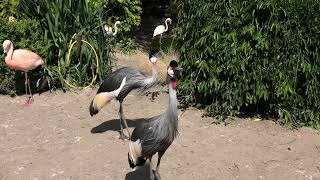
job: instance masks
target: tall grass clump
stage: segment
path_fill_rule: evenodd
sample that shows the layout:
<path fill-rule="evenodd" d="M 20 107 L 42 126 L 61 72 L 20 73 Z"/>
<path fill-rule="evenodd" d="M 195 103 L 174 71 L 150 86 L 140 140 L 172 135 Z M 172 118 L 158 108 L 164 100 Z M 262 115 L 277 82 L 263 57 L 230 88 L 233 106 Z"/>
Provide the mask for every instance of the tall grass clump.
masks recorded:
<path fill-rule="evenodd" d="M 36 19 L 41 25 L 44 32 L 44 38 L 46 41 L 47 54 L 45 55 L 47 67 L 43 81 L 49 84 L 59 84 L 63 87 L 74 87 L 91 85 L 97 79 L 102 79 L 105 74 L 111 70 L 111 63 L 109 59 L 109 54 L 114 41 L 112 41 L 113 37 L 108 36 L 104 31 L 103 27 L 106 23 L 103 5 L 103 1 L 95 1 L 81 0 L 77 1 L 59 0 L 52 1 L 48 0 L 20 0 L 20 8 L 27 17 Z"/>
<path fill-rule="evenodd" d="M 185 103 L 191 105 L 198 105 L 205 108 L 208 115 L 225 117 L 250 113 L 268 115 L 274 117 L 284 124 L 296 126 L 311 126 L 320 129 L 320 60 L 319 56 L 320 38 L 320 1 L 306 0 L 254 0 L 232 1 L 217 0 L 209 1 L 202 0 L 196 1 L 188 1 L 176 0 L 179 23 L 177 28 L 178 40 L 178 46 L 181 56 L 181 64 L 184 69 L 181 92 L 187 97 Z"/>

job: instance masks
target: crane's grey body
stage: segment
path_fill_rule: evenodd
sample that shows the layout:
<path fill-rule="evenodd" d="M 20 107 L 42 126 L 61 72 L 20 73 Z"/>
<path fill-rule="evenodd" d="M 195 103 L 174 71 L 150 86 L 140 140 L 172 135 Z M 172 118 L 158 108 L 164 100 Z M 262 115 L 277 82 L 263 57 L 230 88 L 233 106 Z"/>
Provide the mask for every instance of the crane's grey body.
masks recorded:
<path fill-rule="evenodd" d="M 176 136 L 178 132 L 178 124 L 177 107 L 177 103 L 176 92 L 169 84 L 169 105 L 166 111 L 160 115 L 147 119 L 138 125 L 134 130 L 132 134 L 131 140 L 134 141 L 141 140 L 142 152 L 142 156 L 148 158 L 152 156 L 156 153 L 160 151 L 165 151 L 171 144 Z"/>
<path fill-rule="evenodd" d="M 129 93 L 134 89 L 143 90 L 147 89 L 153 86 L 157 82 L 157 78 L 156 73 L 151 77 L 147 77 L 141 72 L 133 68 L 129 67 L 124 67 L 115 71 L 108 77 L 107 77 L 101 85 L 97 92 L 97 94 L 107 91 L 112 91 L 120 86 L 121 83 L 123 78 L 126 77 L 126 83 L 124 87 L 122 89 L 119 94 L 116 98 L 118 101 L 122 102 Z"/>
<path fill-rule="evenodd" d="M 151 163 L 152 156 L 158 153 L 158 159 L 155 177 L 160 178 L 159 171 L 159 167 L 162 155 L 163 155 L 172 143 L 178 133 L 178 117 L 177 100 L 175 87 L 176 83 L 176 79 L 172 79 L 169 85 L 169 104 L 167 110 L 163 113 L 157 116 L 150 118 L 146 119 L 136 126 L 132 134 L 129 144 L 129 148 L 128 159 L 130 167 L 132 168 L 143 165 L 148 158 L 150 163 Z M 153 179 L 154 177 L 152 170 L 150 167 L 150 178 Z M 176 75 L 179 72 L 175 71 Z"/>
<path fill-rule="evenodd" d="M 125 98 L 132 90 L 136 89 L 140 91 L 143 91 L 151 87 L 157 83 L 157 73 L 155 64 L 158 54 L 157 50 L 150 53 L 149 58 L 152 64 L 152 76 L 148 77 L 144 74 L 138 70 L 130 67 L 124 67 L 117 70 L 110 74 L 103 82 L 99 88 L 95 97 L 100 97 L 98 98 L 94 98 L 91 103 L 89 109 L 91 116 L 97 114 L 102 107 L 109 102 L 108 99 L 103 97 L 105 96 L 98 96 L 107 92 L 111 92 L 119 88 L 121 84 L 124 77 L 126 77 L 126 82 L 124 86 L 119 93 L 116 98 L 120 104 L 119 112 L 121 132 L 120 130 L 120 138 L 122 139 L 126 138 L 123 132 L 122 122 L 123 122 L 127 130 L 130 139 L 130 133 L 126 121 L 123 116 L 123 112 L 122 103 Z M 103 105 L 100 105 L 98 109 L 97 107 L 96 103 L 98 102 Z"/>

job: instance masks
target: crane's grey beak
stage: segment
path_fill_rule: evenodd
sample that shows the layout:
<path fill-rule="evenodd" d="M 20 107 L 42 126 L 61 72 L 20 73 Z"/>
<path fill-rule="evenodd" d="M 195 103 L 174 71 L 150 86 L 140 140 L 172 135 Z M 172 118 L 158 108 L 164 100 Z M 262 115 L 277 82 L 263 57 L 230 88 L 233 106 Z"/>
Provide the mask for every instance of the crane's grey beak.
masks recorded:
<path fill-rule="evenodd" d="M 161 52 L 159 51 L 154 55 L 157 57 L 159 57 L 161 54 Z"/>
<path fill-rule="evenodd" d="M 173 68 L 172 69 L 174 73 L 173 76 L 174 79 L 180 79 L 181 75 L 181 72 L 179 72 L 183 69 L 179 67 L 175 67 Z"/>

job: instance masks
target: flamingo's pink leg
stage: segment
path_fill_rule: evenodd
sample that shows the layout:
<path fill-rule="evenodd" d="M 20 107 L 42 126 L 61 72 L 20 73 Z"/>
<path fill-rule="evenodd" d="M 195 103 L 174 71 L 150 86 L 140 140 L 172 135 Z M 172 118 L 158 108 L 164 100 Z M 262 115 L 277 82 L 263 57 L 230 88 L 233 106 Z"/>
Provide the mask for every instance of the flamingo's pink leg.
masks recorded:
<path fill-rule="evenodd" d="M 27 99 L 25 104 L 23 105 L 27 106 L 31 105 L 31 104 L 33 100 L 32 94 L 30 86 L 30 81 L 28 77 L 27 72 L 25 72 L 25 88 Z M 29 89 L 30 96 L 29 97 L 28 90 Z"/>
<path fill-rule="evenodd" d="M 33 96 L 30 86 L 30 80 L 28 77 L 28 86 L 30 95 L 29 98 L 29 103 L 31 104 L 34 100 L 33 101 Z"/>
<path fill-rule="evenodd" d="M 27 86 L 28 80 L 27 82 L 28 77 L 27 76 L 27 72 L 24 72 L 25 76 L 25 93 L 27 97 L 28 93 L 27 90 Z"/>

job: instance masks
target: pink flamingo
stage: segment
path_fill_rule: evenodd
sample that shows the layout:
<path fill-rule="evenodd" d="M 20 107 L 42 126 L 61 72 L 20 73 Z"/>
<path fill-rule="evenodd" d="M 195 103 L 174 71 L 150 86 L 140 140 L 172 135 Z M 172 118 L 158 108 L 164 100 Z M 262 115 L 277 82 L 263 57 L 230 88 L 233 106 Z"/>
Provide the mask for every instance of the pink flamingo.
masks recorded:
<path fill-rule="evenodd" d="M 28 95 L 27 86 L 30 94 L 31 95 L 27 98 L 26 105 L 30 105 L 33 101 L 33 97 L 30 86 L 30 81 L 28 78 L 27 72 L 34 69 L 40 65 L 44 64 L 44 62 L 40 56 L 33 52 L 29 50 L 23 49 L 18 49 L 14 50 L 13 43 L 9 40 L 5 40 L 3 43 L 3 47 L 5 55 L 6 55 L 5 60 L 6 65 L 11 69 L 23 71 L 25 72 L 25 89 L 26 95 Z"/>

